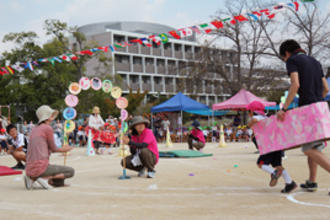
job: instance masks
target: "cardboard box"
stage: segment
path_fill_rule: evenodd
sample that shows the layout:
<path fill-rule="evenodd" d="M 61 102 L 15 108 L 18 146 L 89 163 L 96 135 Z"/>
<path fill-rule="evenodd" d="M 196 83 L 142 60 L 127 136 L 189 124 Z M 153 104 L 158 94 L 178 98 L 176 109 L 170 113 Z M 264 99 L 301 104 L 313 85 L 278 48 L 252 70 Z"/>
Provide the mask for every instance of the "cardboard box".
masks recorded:
<path fill-rule="evenodd" d="M 320 102 L 305 106 L 288 111 L 285 116 L 285 120 L 282 122 L 277 119 L 275 115 L 261 121 L 254 125 L 253 128 L 259 148 L 260 153 L 261 155 L 280 150 L 286 150 L 298 147 L 303 144 L 321 140 L 330 140 L 330 112 L 327 102 Z"/>

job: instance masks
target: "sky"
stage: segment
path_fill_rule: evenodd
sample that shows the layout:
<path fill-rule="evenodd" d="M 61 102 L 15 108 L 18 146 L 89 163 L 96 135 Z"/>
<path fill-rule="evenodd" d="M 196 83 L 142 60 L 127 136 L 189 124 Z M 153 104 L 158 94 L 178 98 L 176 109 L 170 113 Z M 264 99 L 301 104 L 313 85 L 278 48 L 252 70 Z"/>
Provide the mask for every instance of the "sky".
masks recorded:
<path fill-rule="evenodd" d="M 163 24 L 171 26 L 175 28 L 179 28 L 210 21 L 212 16 L 220 9 L 224 9 L 225 0 L 138 0 L 46 0 L 0 0 L 0 53 L 10 49 L 13 45 L 7 43 L 3 43 L 2 39 L 4 35 L 11 32 L 34 31 L 41 37 L 40 42 L 44 42 L 46 39 L 43 29 L 44 20 L 49 19 L 59 19 L 69 24 L 69 26 L 79 26 L 91 23 L 109 21 L 144 21 Z M 316 0 L 324 10 L 330 10 L 330 1 L 324 0 Z M 289 0 L 281 0 L 280 2 L 289 2 Z"/>

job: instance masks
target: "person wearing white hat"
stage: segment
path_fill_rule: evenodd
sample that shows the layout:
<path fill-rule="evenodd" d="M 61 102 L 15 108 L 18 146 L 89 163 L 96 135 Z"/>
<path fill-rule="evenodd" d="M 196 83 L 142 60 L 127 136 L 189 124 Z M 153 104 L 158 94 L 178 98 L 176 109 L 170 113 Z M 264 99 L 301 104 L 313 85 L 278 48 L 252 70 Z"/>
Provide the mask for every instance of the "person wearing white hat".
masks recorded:
<path fill-rule="evenodd" d="M 88 126 L 96 130 L 96 132 L 101 129 L 103 129 L 105 123 L 102 118 L 100 114 L 100 110 L 99 107 L 95 106 L 93 109 L 92 113 L 89 117 L 89 119 Z M 99 154 L 99 149 L 101 146 L 101 142 L 96 140 L 94 140 L 93 143 L 96 150 L 96 154 Z"/>
<path fill-rule="evenodd" d="M 32 131 L 30 135 L 27 155 L 26 160 L 26 174 L 24 178 L 25 184 L 26 189 L 31 190 L 34 182 L 36 181 L 45 189 L 50 189 L 54 186 L 64 186 L 64 180 L 73 176 L 74 174 L 74 169 L 70 167 L 57 165 L 53 165 L 49 164 L 49 158 L 52 152 L 59 152 L 64 153 L 73 149 L 69 146 L 65 145 L 60 148 L 57 147 L 54 141 L 54 133 L 52 128 L 50 125 L 53 120 L 57 117 L 58 111 L 50 108 L 49 106 L 43 105 L 37 109 L 36 114 L 38 118 L 38 124 Z"/>

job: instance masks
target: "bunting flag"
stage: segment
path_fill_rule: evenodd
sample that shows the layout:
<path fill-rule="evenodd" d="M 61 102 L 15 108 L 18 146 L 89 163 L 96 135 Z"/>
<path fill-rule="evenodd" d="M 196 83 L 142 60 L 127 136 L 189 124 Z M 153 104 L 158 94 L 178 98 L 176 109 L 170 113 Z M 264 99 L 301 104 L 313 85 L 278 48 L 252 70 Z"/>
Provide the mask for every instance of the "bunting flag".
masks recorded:
<path fill-rule="evenodd" d="M 9 66 L 6 66 L 7 69 L 10 74 L 14 74 L 14 70 Z"/>
<path fill-rule="evenodd" d="M 75 61 L 79 60 L 79 56 L 87 55 L 91 56 L 100 51 L 107 52 L 109 51 L 114 52 L 119 48 L 129 47 L 135 44 L 143 45 L 148 47 L 152 47 L 153 43 L 159 46 L 161 43 L 165 44 L 169 42 L 169 38 L 180 39 L 191 36 L 194 34 L 209 34 L 216 30 L 224 28 L 228 25 L 235 25 L 238 23 L 245 22 L 250 20 L 257 21 L 260 19 L 275 19 L 276 14 L 286 9 L 292 9 L 296 12 L 298 11 L 300 6 L 298 1 L 287 3 L 281 3 L 265 9 L 252 11 L 231 17 L 226 18 L 219 20 L 215 20 L 210 22 L 170 31 L 170 32 L 157 35 L 151 35 L 147 37 L 130 40 L 129 42 L 118 43 L 112 44 L 114 45 L 102 46 L 77 52 L 74 54 L 70 53 L 48 58 L 41 58 L 36 61 L 20 62 L 0 68 L 0 75 L 9 74 L 14 74 L 15 70 L 21 72 L 27 69 L 33 71 L 35 67 L 39 66 L 39 63 L 50 63 L 54 66 L 56 62 L 58 63 Z M 314 2 L 314 0 L 300 0 L 303 2 Z"/>

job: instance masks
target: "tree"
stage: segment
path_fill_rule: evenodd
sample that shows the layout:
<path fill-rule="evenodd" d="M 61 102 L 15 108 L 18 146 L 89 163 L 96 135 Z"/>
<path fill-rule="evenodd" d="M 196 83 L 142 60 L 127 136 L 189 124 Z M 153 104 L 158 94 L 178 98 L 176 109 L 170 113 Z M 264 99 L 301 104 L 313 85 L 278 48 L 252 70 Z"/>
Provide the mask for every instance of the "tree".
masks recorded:
<path fill-rule="evenodd" d="M 43 63 L 39 63 L 39 67 L 32 71 L 26 69 L 22 72 L 17 72 L 13 75 L 0 76 L 0 84 L 3 91 L 0 95 L 0 104 L 11 104 L 17 112 L 12 112 L 12 115 L 18 114 L 29 120 L 36 120 L 35 111 L 40 105 L 46 104 L 50 105 L 54 108 L 61 110 L 65 108 L 64 98 L 68 93 L 68 87 L 70 83 L 79 79 L 83 74 L 85 70 L 84 65 L 92 57 L 88 56 L 81 56 L 77 61 L 57 63 L 54 66 L 51 62 Z M 68 36 L 73 35 L 76 39 L 80 50 L 88 49 L 88 44 L 85 37 L 74 28 L 68 27 L 66 23 L 56 20 L 45 20 L 45 29 L 48 35 L 52 37 L 51 41 L 40 46 L 36 42 L 37 34 L 33 32 L 9 33 L 3 38 L 3 42 L 14 42 L 17 46 L 9 52 L 3 53 L 0 61 L 1 67 L 9 62 L 10 66 L 18 61 L 28 61 L 37 60 L 43 57 L 53 57 L 62 54 L 75 53 L 77 48 L 70 48 Z M 110 106 L 107 100 L 110 96 L 102 92 L 99 93 L 89 90 L 91 95 L 79 95 L 80 100 L 80 104 L 77 108 L 79 113 L 89 113 L 93 105 L 98 105 L 108 109 L 114 108 L 114 104 Z M 93 56 L 102 59 L 102 62 L 108 64 L 112 60 L 101 58 L 100 53 Z"/>

